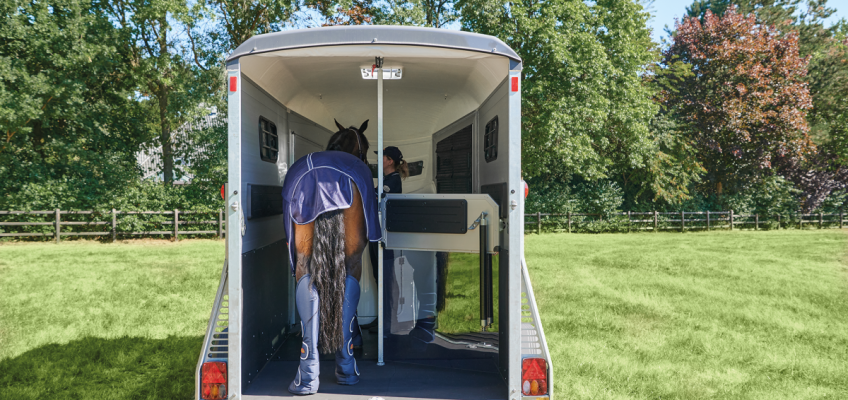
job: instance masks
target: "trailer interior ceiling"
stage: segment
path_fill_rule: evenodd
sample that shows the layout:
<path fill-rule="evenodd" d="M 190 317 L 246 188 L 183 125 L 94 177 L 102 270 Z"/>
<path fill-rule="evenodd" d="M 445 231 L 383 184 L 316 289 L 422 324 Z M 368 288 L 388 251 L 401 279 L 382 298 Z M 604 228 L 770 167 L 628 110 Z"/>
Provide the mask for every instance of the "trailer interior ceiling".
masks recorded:
<path fill-rule="evenodd" d="M 375 80 L 363 79 L 361 69 L 372 67 L 375 57 L 384 57 L 384 69 L 402 68 L 402 79 L 384 79 L 384 141 L 396 142 L 430 135 L 478 108 L 506 78 L 509 70 L 509 59 L 500 55 L 452 49 L 415 46 L 391 46 L 391 55 L 382 47 L 363 45 L 316 47 L 263 53 L 240 58 L 241 73 L 264 89 L 278 101 L 293 111 L 335 132 L 334 118 L 344 125 L 357 125 L 369 118 L 372 123 L 366 133 L 375 150 L 377 132 L 376 127 L 377 109 Z"/>

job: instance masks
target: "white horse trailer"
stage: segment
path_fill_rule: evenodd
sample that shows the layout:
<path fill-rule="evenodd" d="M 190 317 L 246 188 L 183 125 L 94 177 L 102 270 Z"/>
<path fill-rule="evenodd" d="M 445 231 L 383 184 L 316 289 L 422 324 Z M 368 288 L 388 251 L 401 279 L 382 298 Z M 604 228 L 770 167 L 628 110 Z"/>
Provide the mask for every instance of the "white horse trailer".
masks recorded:
<path fill-rule="evenodd" d="M 509 399 L 550 398 L 553 385 L 553 370 L 524 259 L 523 244 L 523 186 L 521 178 L 521 58 L 496 37 L 431 28 L 366 26 L 295 30 L 256 36 L 243 43 L 227 60 L 228 114 L 227 256 L 196 373 L 196 398 L 273 399 L 290 396 L 286 389 L 297 372 L 300 345 L 300 326 L 294 300 L 295 281 L 288 264 L 281 187 L 289 165 L 308 153 L 322 151 L 335 127 L 334 118 L 347 126 L 372 121 L 365 134 L 378 157 L 372 159 L 385 247 L 398 257 L 379 263 L 376 283 L 366 253 L 361 282 L 362 294 L 358 310 L 360 324 L 376 323 L 377 329 L 363 329 L 363 344 L 357 356 L 361 382 L 353 387 L 335 384 L 331 362 L 322 362 L 322 384 L 315 399 Z M 400 147 L 411 169 L 402 194 L 382 194 L 382 149 L 388 145 Z M 424 340 L 411 334 L 423 317 L 436 322 Z M 479 264 L 454 262 L 464 258 L 456 253 L 479 253 Z"/>

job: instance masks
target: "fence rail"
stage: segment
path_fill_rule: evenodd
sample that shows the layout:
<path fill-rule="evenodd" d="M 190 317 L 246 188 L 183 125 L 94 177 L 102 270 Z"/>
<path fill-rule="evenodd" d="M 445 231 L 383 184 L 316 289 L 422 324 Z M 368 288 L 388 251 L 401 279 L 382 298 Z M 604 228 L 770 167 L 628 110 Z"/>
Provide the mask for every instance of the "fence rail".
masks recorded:
<path fill-rule="evenodd" d="M 0 237 L 53 237 L 58 244 L 62 237 L 79 236 L 98 236 L 110 238 L 113 242 L 120 236 L 139 236 L 162 235 L 170 236 L 175 240 L 179 240 L 180 235 L 215 235 L 219 238 L 225 238 L 225 222 L 222 208 L 215 211 L 176 210 L 168 211 L 121 211 L 113 209 L 109 211 L 73 211 L 56 209 L 52 211 L 0 211 Z M 3 219 L 18 218 L 31 219 L 28 221 L 14 221 Z M 89 220 L 71 220 L 75 218 L 89 218 Z M 170 230 L 162 230 L 162 226 L 170 226 Z M 24 231 L 8 232 L 8 228 Z M 51 222 L 43 221 L 48 215 Z M 210 219 L 209 215 L 215 215 L 217 219 Z M 101 230 L 103 226 L 111 228 L 108 230 Z M 62 228 L 68 226 L 68 231 Z"/>
<path fill-rule="evenodd" d="M 602 222 L 624 224 L 627 231 L 634 230 L 677 230 L 681 231 L 694 230 L 733 229 L 738 226 L 753 225 L 753 229 L 758 230 L 763 226 L 779 229 L 793 228 L 804 229 L 804 225 L 822 228 L 836 228 L 843 229 L 847 221 L 842 209 L 839 213 L 796 213 L 788 215 L 775 214 L 771 215 L 749 214 L 736 214 L 731 210 L 716 212 L 707 211 L 653 212 L 628 212 L 609 214 L 575 213 L 554 214 L 550 213 L 535 213 L 525 214 L 525 231 L 541 233 L 544 225 L 555 225 L 554 231 L 563 231 L 571 233 L 575 227 L 585 227 Z"/>

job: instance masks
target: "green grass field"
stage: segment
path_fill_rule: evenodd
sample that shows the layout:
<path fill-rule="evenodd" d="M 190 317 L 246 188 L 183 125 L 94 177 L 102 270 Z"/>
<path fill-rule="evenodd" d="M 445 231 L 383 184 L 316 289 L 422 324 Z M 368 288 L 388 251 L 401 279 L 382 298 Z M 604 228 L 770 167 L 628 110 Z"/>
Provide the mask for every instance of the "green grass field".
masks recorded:
<path fill-rule="evenodd" d="M 848 236 L 845 231 L 780 231 L 776 232 L 738 232 L 584 235 L 527 235 L 527 259 L 555 368 L 555 387 L 557 399 L 848 399 Z M 0 399 L 189 399 L 193 394 L 193 374 L 223 260 L 223 242 L 192 240 L 178 243 L 150 242 L 115 244 L 87 243 L 0 244 Z M 448 313 L 460 322 L 455 329 L 476 323 L 475 279 L 468 288 L 459 283 L 448 289 Z M 473 273 L 455 267 L 451 273 Z M 467 298 L 456 293 L 471 291 Z"/>
<path fill-rule="evenodd" d="M 845 231 L 773 231 L 692 233 L 527 236 L 526 250 L 530 272 L 555 368 L 555 393 L 559 399 L 848 399 L 848 236 Z"/>
<path fill-rule="evenodd" d="M 136 244 L 106 244 L 90 241 L 67 242 L 57 245 L 50 243 L 0 245 L 0 372 L 0 399 L 190 399 L 194 392 L 194 370 L 220 276 L 224 253 L 223 241 L 192 240 L 174 243 L 164 241 L 132 242 Z"/>

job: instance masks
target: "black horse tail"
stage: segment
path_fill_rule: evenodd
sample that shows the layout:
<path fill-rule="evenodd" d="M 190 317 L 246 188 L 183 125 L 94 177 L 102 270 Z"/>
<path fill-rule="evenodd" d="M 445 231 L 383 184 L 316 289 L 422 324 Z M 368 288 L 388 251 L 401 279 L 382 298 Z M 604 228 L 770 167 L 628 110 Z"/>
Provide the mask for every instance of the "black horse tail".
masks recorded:
<path fill-rule="evenodd" d="M 343 307 L 346 275 L 345 256 L 345 230 L 343 210 L 337 210 L 321 214 L 315 221 L 313 241 L 313 252 L 308 267 L 312 283 L 315 287 L 319 296 L 320 330 L 318 343 L 321 353 L 332 353 L 343 346 Z"/>

